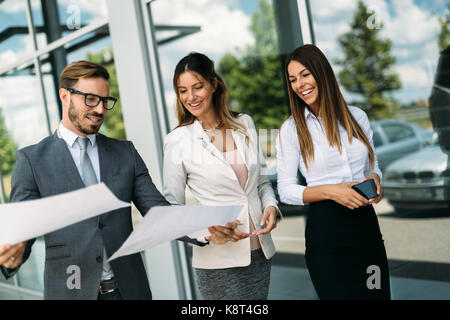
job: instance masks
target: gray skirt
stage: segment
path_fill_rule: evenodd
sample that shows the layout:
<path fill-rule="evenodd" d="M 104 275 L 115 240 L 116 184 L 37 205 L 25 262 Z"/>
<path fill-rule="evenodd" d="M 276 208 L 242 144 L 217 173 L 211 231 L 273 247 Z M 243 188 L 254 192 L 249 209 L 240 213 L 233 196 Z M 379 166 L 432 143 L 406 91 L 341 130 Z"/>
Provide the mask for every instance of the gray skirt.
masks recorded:
<path fill-rule="evenodd" d="M 267 260 L 264 255 L 262 249 L 251 251 L 251 265 L 244 267 L 237 267 L 221 269 L 201 269 L 195 268 L 198 287 L 204 300 L 267 300 L 270 281 L 271 259 Z"/>

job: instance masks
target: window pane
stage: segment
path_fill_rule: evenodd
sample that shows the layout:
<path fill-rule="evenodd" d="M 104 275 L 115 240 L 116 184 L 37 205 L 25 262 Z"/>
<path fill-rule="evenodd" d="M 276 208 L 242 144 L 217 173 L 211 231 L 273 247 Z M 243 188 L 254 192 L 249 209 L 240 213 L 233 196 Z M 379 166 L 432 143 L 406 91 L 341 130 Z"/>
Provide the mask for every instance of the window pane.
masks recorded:
<path fill-rule="evenodd" d="M 26 12 L 26 0 L 7 0 L 0 3 L 0 68 L 12 63 L 26 55 L 31 53 L 33 49 L 31 38 L 28 32 L 28 28 Z"/>
<path fill-rule="evenodd" d="M 14 166 L 14 158 L 16 150 L 38 142 L 49 134 L 46 123 L 45 112 L 40 92 L 40 86 L 36 77 L 33 67 L 27 67 L 17 70 L 15 70 L 0 77 L 0 108 L 2 116 L 0 118 L 1 135 L 0 144 L 0 152 L 2 155 L 2 161 L 1 165 L 3 177 L 4 196 L 8 202 L 11 190 L 11 173 Z M 29 261 L 21 269 L 18 276 L 19 283 L 26 288 L 41 291 L 43 290 L 42 274 L 44 254 L 39 242 L 33 246 L 33 250 Z"/>
<path fill-rule="evenodd" d="M 8 156 L 3 158 L 2 164 L 3 178 L 4 183 L 6 200 L 9 200 L 10 188 L 10 177 L 14 162 L 15 150 L 19 149 L 38 142 L 43 138 L 47 136 L 49 132 L 46 124 L 45 111 L 42 101 L 39 84 L 32 68 L 24 68 L 26 69 L 14 70 L 0 77 L 0 109 L 2 113 L 2 117 L 0 124 L 6 129 L 3 133 L 7 139 L 0 147 Z"/>
<path fill-rule="evenodd" d="M 39 47 L 42 47 L 86 26 L 107 17 L 107 13 L 105 0 L 81 1 L 49 0 L 43 1 L 35 0 L 33 3 L 33 14 L 38 40 Z"/>
<path fill-rule="evenodd" d="M 51 132 L 52 134 L 58 127 L 61 119 L 59 109 L 60 102 L 58 89 L 59 85 L 59 75 L 55 80 L 56 74 L 53 70 L 51 61 L 50 63 L 48 58 L 49 55 L 44 55 L 41 59 L 42 66 L 41 71 L 43 76 L 44 88 L 44 93 L 45 93 L 48 112 L 50 120 Z"/>
<path fill-rule="evenodd" d="M 431 143 L 433 131 L 437 131 L 444 138 L 450 127 L 449 106 L 449 39 L 448 22 L 450 10 L 446 1 L 390 1 L 384 0 L 375 2 L 359 1 L 319 1 L 310 1 L 317 44 L 323 51 L 331 63 L 347 103 L 362 108 L 368 114 L 370 121 L 377 121 L 389 142 L 377 147 L 375 151 L 383 170 L 383 200 L 375 206 L 390 263 L 403 266 L 391 271 L 393 291 L 398 290 L 395 298 L 438 298 L 438 290 L 430 288 L 428 293 L 417 291 L 407 293 L 396 285 L 396 276 L 415 277 L 427 280 L 449 281 L 445 274 L 449 274 L 450 248 L 439 244 L 449 242 L 450 215 L 449 211 L 450 180 L 443 178 L 449 167 L 449 151 L 443 146 Z M 443 271 L 429 274 L 430 269 Z M 434 110 L 439 110 L 439 116 L 434 116 Z M 380 139 L 374 132 L 374 142 Z"/>

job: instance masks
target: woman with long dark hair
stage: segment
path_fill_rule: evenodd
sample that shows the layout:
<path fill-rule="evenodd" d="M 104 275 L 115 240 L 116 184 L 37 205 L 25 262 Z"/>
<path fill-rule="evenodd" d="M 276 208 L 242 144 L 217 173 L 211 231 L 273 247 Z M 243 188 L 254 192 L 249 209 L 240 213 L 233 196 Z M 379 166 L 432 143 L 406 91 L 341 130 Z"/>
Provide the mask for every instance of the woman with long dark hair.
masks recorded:
<path fill-rule="evenodd" d="M 305 45 L 296 49 L 286 57 L 285 72 L 291 108 L 291 116 L 282 124 L 277 142 L 278 186 L 281 201 L 289 204 L 302 205 L 309 203 L 309 208 L 305 232 L 306 249 L 305 258 L 313 284 L 320 299 L 390 299 L 389 271 L 385 249 L 377 218 L 372 205 L 382 199 L 381 180 L 382 174 L 378 167 L 372 140 L 372 132 L 366 113 L 359 108 L 347 105 L 342 96 L 333 71 L 324 54 L 315 45 Z M 368 179 L 374 179 L 378 195 L 370 200 L 353 190 L 352 186 Z M 297 184 L 297 173 L 299 169 L 306 181 L 306 185 Z"/>
<path fill-rule="evenodd" d="M 231 241 L 227 241 L 226 237 L 220 237 L 221 230 L 207 230 L 195 236 L 198 241 L 208 244 L 193 247 L 193 265 L 195 269 L 199 289 L 204 299 L 223 299 L 230 300 L 253 299 L 267 299 L 270 278 L 271 258 L 276 251 L 269 232 L 276 227 L 278 211 L 276 199 L 270 183 L 261 171 L 266 162 L 258 145 L 256 130 L 253 121 L 248 115 L 232 112 L 226 102 L 227 94 L 225 83 L 215 71 L 213 62 L 205 55 L 198 53 L 192 53 L 179 61 L 174 72 L 173 83 L 177 98 L 178 126 L 166 137 L 164 147 L 164 194 L 167 200 L 173 204 L 185 204 L 185 189 L 187 185 L 199 204 L 212 206 L 227 205 L 245 205 L 238 219 L 241 224 L 235 231 Z"/>

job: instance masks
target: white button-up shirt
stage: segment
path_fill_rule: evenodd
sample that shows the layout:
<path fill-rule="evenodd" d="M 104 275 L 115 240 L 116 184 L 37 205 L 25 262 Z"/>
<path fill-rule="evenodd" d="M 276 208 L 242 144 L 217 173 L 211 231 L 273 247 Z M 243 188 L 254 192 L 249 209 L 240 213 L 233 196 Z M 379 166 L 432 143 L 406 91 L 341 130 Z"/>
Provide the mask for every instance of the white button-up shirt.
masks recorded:
<path fill-rule="evenodd" d="M 373 170 L 370 170 L 369 154 L 366 146 L 359 140 L 353 137 L 350 145 L 345 128 L 339 125 L 340 135 L 342 146 L 341 154 L 336 146 L 331 147 L 328 142 L 324 128 L 322 119 L 305 108 L 305 116 L 308 129 L 311 135 L 314 146 L 314 159 L 308 163 L 308 170 L 301 155 L 300 148 L 295 121 L 292 116 L 282 124 L 276 143 L 277 157 L 278 190 L 281 202 L 294 205 L 304 205 L 303 198 L 303 192 L 307 186 L 317 186 L 329 184 L 337 184 L 345 182 L 359 182 L 372 173 L 378 174 L 381 181 L 382 175 L 376 160 Z M 358 107 L 348 106 L 350 111 L 368 138 L 373 150 L 374 150 L 372 137 L 373 135 L 368 118 L 365 112 Z M 297 184 L 297 174 L 298 169 L 306 180 L 306 186 Z"/>

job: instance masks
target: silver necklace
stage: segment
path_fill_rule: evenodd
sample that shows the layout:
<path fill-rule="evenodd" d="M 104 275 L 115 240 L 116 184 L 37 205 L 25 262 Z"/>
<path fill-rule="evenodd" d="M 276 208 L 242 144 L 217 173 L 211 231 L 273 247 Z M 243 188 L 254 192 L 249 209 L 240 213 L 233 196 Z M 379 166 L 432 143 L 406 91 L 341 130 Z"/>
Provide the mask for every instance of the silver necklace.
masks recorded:
<path fill-rule="evenodd" d="M 215 137 L 220 133 L 219 129 L 222 127 L 223 123 L 224 122 L 220 122 L 216 127 L 209 129 L 203 129 L 206 134 L 207 134 L 210 139 L 211 142 L 213 143 L 215 141 Z"/>
<path fill-rule="evenodd" d="M 211 134 L 217 135 L 219 133 L 219 129 L 222 127 L 223 123 L 224 122 L 220 122 L 216 127 L 208 129 L 203 129 L 208 135 Z"/>

